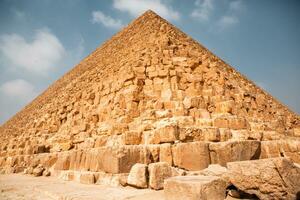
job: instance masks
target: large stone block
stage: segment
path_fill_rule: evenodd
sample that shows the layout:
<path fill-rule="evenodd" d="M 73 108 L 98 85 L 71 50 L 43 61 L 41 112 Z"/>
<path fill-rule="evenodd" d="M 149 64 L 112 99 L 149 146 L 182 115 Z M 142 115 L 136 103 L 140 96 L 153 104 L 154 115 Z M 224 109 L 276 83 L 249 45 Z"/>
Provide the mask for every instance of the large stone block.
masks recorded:
<path fill-rule="evenodd" d="M 141 132 L 135 131 L 128 131 L 124 133 L 123 136 L 123 140 L 125 145 L 136 145 L 141 143 Z"/>
<path fill-rule="evenodd" d="M 142 163 L 146 164 L 150 163 L 150 153 L 146 146 L 130 145 L 131 146 L 110 147 L 102 148 L 100 152 L 99 153 L 101 161 L 100 164 L 99 169 L 101 169 L 106 172 L 111 173 L 129 173 L 130 170 L 132 166 L 136 163 Z"/>
<path fill-rule="evenodd" d="M 130 171 L 129 175 L 127 179 L 127 183 L 130 185 L 140 188 L 147 188 L 148 186 L 147 178 L 148 174 L 148 166 L 145 164 L 135 163 L 137 164 L 133 165 Z"/>
<path fill-rule="evenodd" d="M 267 158 L 282 157 L 286 157 L 290 158 L 293 162 L 300 163 L 300 141 L 296 140 L 275 140 L 273 141 L 262 141 L 261 144 L 261 151 L 260 158 Z"/>
<path fill-rule="evenodd" d="M 227 164 L 229 172 L 227 176 L 231 184 L 240 190 L 249 194 L 254 194 L 260 199 L 296 199 L 299 197 L 300 185 L 300 168 L 295 165 L 287 159 L 283 158 L 271 158 L 269 159 L 265 159 L 250 161 L 232 162 Z"/>
<path fill-rule="evenodd" d="M 70 156 L 70 170 L 80 170 L 80 163 L 82 158 L 83 152 L 82 150 L 76 150 L 78 151 L 73 151 Z"/>
<path fill-rule="evenodd" d="M 150 132 L 152 133 L 149 137 L 149 143 L 154 144 L 166 143 L 170 143 L 175 141 L 178 140 L 179 136 L 179 132 L 178 127 L 176 124 L 166 124 L 168 125 L 161 126 L 157 128 L 154 132 Z"/>
<path fill-rule="evenodd" d="M 172 176 L 172 171 L 171 166 L 164 162 L 160 162 L 156 163 L 153 163 L 149 164 L 148 168 L 149 174 L 149 185 L 151 188 L 156 190 L 163 189 L 164 180 Z"/>
<path fill-rule="evenodd" d="M 227 185 L 225 181 L 220 178 L 216 176 L 179 176 L 175 177 L 172 177 L 166 180 L 164 184 L 164 192 L 166 200 L 199 200 L 197 199 L 206 200 L 224 200 L 226 193 L 226 187 Z"/>
<path fill-rule="evenodd" d="M 214 119 L 213 124 L 215 127 L 222 128 L 229 128 L 235 130 L 246 129 L 248 126 L 248 124 L 245 118 L 233 116 L 219 116 Z"/>
<path fill-rule="evenodd" d="M 216 110 L 214 110 L 218 113 L 231 113 L 232 111 L 232 109 L 234 105 L 234 101 L 232 100 L 227 100 L 229 101 L 224 101 L 216 103 Z"/>
<path fill-rule="evenodd" d="M 248 140 L 246 141 L 231 141 L 215 143 L 210 143 L 209 147 L 211 162 L 213 164 L 219 164 L 225 166 L 227 162 L 237 161 L 248 160 L 258 159 L 260 154 L 260 141 Z"/>
<path fill-rule="evenodd" d="M 173 161 L 172 154 L 171 144 L 165 143 L 167 144 L 164 144 L 160 145 L 160 149 L 159 160 L 161 162 L 165 162 L 169 164 L 171 166 L 173 165 Z"/>
<path fill-rule="evenodd" d="M 79 177 L 80 183 L 87 184 L 94 184 L 95 182 L 95 175 L 93 173 L 89 172 L 81 172 L 80 176 Z"/>
<path fill-rule="evenodd" d="M 200 170 L 206 168 L 210 163 L 209 151 L 208 147 L 208 143 L 202 142 L 192 142 L 188 143 L 181 143 L 177 144 L 172 147 L 172 153 L 174 165 L 188 170 Z"/>
<path fill-rule="evenodd" d="M 70 153 L 68 152 L 63 152 L 65 153 L 60 153 L 58 154 L 58 158 L 54 166 L 54 169 L 57 170 L 69 170 L 70 164 Z"/>

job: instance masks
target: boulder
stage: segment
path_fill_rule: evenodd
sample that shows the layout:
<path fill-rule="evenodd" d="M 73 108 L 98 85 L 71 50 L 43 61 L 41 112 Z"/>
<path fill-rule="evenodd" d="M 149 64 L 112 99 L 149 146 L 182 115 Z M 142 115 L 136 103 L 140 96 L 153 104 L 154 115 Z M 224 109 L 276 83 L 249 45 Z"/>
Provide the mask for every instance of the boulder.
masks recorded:
<path fill-rule="evenodd" d="M 289 160 L 285 158 L 272 158 L 268 159 L 265 159 L 250 161 L 231 162 L 227 164 L 229 170 L 227 175 L 230 183 L 240 190 L 246 193 L 256 195 L 260 199 L 296 199 L 296 196 L 299 195 L 300 187 L 300 168 L 295 165 Z"/>
<path fill-rule="evenodd" d="M 206 200 L 225 200 L 226 188 L 227 185 L 225 181 L 218 177 L 214 176 L 178 176 L 176 177 L 172 177 L 165 180 L 164 187 L 164 192 L 166 200 L 199 200 L 197 199 Z"/>
<path fill-rule="evenodd" d="M 44 170 L 45 170 L 43 166 L 39 165 L 35 168 L 34 168 L 32 172 L 33 176 L 37 176 L 35 177 L 39 176 L 42 176 Z"/>
<path fill-rule="evenodd" d="M 208 147 L 208 143 L 202 142 L 191 142 L 189 143 L 181 143 L 177 144 L 172 147 L 172 153 L 174 165 L 181 168 L 188 170 L 201 170 L 207 167 L 210 163 L 209 151 Z"/>
<path fill-rule="evenodd" d="M 248 140 L 246 141 L 230 141 L 215 143 L 210 143 L 209 147 L 210 153 L 211 163 L 214 164 L 219 164 L 223 166 L 225 166 L 227 162 L 237 161 L 250 160 L 257 159 L 259 158 L 260 150 L 260 141 Z"/>
<path fill-rule="evenodd" d="M 136 163 L 137 164 L 133 165 L 130 171 L 129 175 L 127 179 L 127 183 L 130 185 L 140 188 L 146 188 L 148 187 L 147 178 L 148 173 L 147 169 L 147 165 L 146 164 Z"/>
<path fill-rule="evenodd" d="M 164 162 L 160 162 L 156 163 L 153 163 L 149 164 L 148 168 L 149 174 L 149 185 L 151 188 L 156 190 L 163 189 L 164 181 L 167 177 L 168 178 L 172 176 L 172 170 L 168 163 Z"/>
<path fill-rule="evenodd" d="M 50 176 L 51 174 L 50 170 L 49 169 L 45 169 L 42 174 L 44 176 Z"/>

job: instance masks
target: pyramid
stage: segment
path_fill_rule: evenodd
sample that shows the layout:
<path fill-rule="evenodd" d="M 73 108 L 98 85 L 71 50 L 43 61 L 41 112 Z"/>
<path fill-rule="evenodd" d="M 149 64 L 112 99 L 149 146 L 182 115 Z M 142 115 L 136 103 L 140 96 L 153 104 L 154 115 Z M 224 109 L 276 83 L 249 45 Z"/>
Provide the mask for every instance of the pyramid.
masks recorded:
<path fill-rule="evenodd" d="M 163 162 L 179 170 L 194 171 L 205 169 L 211 164 L 219 164 L 225 167 L 228 162 L 278 157 L 287 157 L 293 161 L 300 163 L 300 117 L 190 37 L 151 11 L 147 11 L 94 51 L 13 117 L 0 127 L 0 172 L 5 173 L 29 172 L 37 166 L 42 166 L 56 175 L 72 181 L 78 175 L 83 182 L 96 182 L 99 177 L 114 177 L 120 184 L 136 163 L 147 164 Z M 161 186 L 150 186 L 155 189 L 161 189 Z"/>

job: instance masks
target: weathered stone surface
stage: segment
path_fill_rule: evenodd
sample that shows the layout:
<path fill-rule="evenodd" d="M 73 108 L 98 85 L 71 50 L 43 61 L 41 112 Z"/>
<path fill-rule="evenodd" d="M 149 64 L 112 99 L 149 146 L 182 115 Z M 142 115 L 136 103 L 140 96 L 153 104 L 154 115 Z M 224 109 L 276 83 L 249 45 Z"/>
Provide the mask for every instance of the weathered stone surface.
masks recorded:
<path fill-rule="evenodd" d="M 177 144 L 172 147 L 172 153 L 174 165 L 188 170 L 200 170 L 205 168 L 209 165 L 210 161 L 209 154 L 208 143 L 202 142 L 193 142 L 189 143 L 181 143 Z"/>
<path fill-rule="evenodd" d="M 261 151 L 260 158 L 265 158 L 282 157 L 286 157 L 290 158 L 293 162 L 300 163 L 300 141 L 298 140 L 276 140 L 274 141 L 262 141 L 261 144 Z"/>
<path fill-rule="evenodd" d="M 172 154 L 171 144 L 164 144 L 160 145 L 160 150 L 159 159 L 160 159 L 159 161 L 161 162 L 165 162 L 169 164 L 171 166 L 173 165 L 173 161 Z"/>
<path fill-rule="evenodd" d="M 168 164 L 168 163 L 163 162 L 159 162 L 157 163 L 153 163 L 149 164 L 148 168 L 149 174 L 149 185 L 151 188 L 156 190 L 163 189 L 164 181 L 165 179 L 170 177 L 172 176 L 172 172 L 171 168 Z"/>
<path fill-rule="evenodd" d="M 248 160 L 259 159 L 260 151 L 260 141 L 249 140 L 247 141 L 231 141 L 215 143 L 210 143 L 209 146 L 211 162 L 213 164 L 219 164 L 223 166 L 225 166 L 227 162 L 237 161 Z"/>
<path fill-rule="evenodd" d="M 227 168 L 217 164 L 212 164 L 207 167 L 209 168 L 204 169 L 199 172 L 199 175 L 212 176 L 221 176 L 227 172 Z"/>
<path fill-rule="evenodd" d="M 41 165 L 39 165 L 35 168 L 34 168 L 32 172 L 33 176 L 42 176 L 44 170 L 45 170 L 43 166 Z"/>
<path fill-rule="evenodd" d="M 68 153 L 64 153 L 59 154 L 58 158 L 54 166 L 54 169 L 57 170 L 68 170 L 70 165 L 70 154 Z"/>
<path fill-rule="evenodd" d="M 94 184 L 95 182 L 95 177 L 93 173 L 87 172 L 82 172 L 80 175 L 80 183 L 87 184 Z"/>
<path fill-rule="evenodd" d="M 219 163 L 223 165 L 230 161 L 280 156 L 291 158 L 294 162 L 299 162 L 299 142 L 300 119 L 298 115 L 292 112 L 216 56 L 152 12 L 148 11 L 81 62 L 73 69 L 50 87 L 11 119 L 0 127 L 0 173 L 16 173 L 32 166 L 31 172 L 40 164 L 51 171 L 53 175 L 66 170 L 73 171 L 74 178 L 65 178 L 79 181 L 79 172 L 86 171 L 94 173 L 96 182 L 119 185 L 119 178 L 130 171 L 135 163 L 147 164 L 160 161 L 167 162 L 170 166 L 178 168 L 186 170 L 202 170 L 212 163 Z M 257 141 L 250 142 L 245 140 L 254 140 L 263 141 L 260 154 Z M 268 143 L 269 140 L 280 140 L 280 142 Z"/>
<path fill-rule="evenodd" d="M 196 199 L 208 200 L 212 199 L 217 200 L 224 200 L 226 193 L 226 182 L 220 178 L 215 176 L 180 176 L 176 177 L 172 177 L 165 180 L 164 187 L 164 191 L 166 200 L 198 200 Z"/>
<path fill-rule="evenodd" d="M 148 175 L 148 167 L 146 164 L 142 164 L 138 163 L 134 165 L 133 165 L 130 171 L 129 175 L 127 179 L 127 183 L 130 185 L 140 188 L 147 188 L 148 186 L 148 181 L 147 183 Z"/>
<path fill-rule="evenodd" d="M 243 191 L 250 194 L 255 194 L 258 198 L 263 199 L 296 199 L 296 195 L 299 195 L 300 187 L 300 168 L 295 165 L 290 161 L 284 158 L 271 158 L 269 159 L 265 159 L 250 161 L 244 161 L 227 163 L 228 169 L 229 170 L 228 175 L 229 180 L 234 186 Z"/>
<path fill-rule="evenodd" d="M 125 132 L 123 136 L 124 144 L 127 145 L 133 145 L 140 144 L 142 138 L 141 137 L 141 132 L 135 131 L 127 131 L 129 132 Z"/>
<path fill-rule="evenodd" d="M 170 124 L 157 128 L 154 132 L 154 133 L 152 141 L 153 144 L 157 144 L 164 143 L 173 142 L 177 140 L 178 140 L 178 134 L 179 136 L 178 127 L 176 124 Z"/>

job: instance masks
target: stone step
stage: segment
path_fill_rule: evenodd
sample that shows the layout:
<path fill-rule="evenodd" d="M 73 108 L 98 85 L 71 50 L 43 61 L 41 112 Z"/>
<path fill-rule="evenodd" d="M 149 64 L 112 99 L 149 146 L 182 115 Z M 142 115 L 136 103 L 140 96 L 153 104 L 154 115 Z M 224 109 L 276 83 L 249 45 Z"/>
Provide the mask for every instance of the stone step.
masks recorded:
<path fill-rule="evenodd" d="M 227 185 L 225 181 L 220 178 L 216 176 L 179 176 L 177 177 L 172 177 L 165 180 L 164 187 L 164 192 L 166 200 L 186 200 L 205 199 L 224 200 L 226 195 L 226 189 Z"/>
<path fill-rule="evenodd" d="M 56 170 L 80 170 L 96 172 L 101 171 L 114 174 L 123 173 L 128 173 L 133 165 L 137 163 L 147 164 L 157 162 L 167 162 L 170 166 L 174 166 L 188 170 L 200 170 L 205 168 L 210 164 L 219 164 L 225 166 L 227 162 L 257 159 L 275 157 L 288 157 L 294 161 L 300 163 L 300 140 L 292 140 L 258 141 L 254 140 L 236 141 L 230 140 L 223 142 L 205 142 L 201 141 L 197 142 L 153 144 L 147 145 L 126 145 L 114 147 L 105 147 L 77 150 L 66 151 L 58 153 L 46 153 L 30 155 L 23 155 L 0 157 L 0 167 L 3 173 L 8 172 L 20 172 L 26 168 L 31 166 L 33 168 L 39 164 L 46 168 L 52 168 Z"/>

